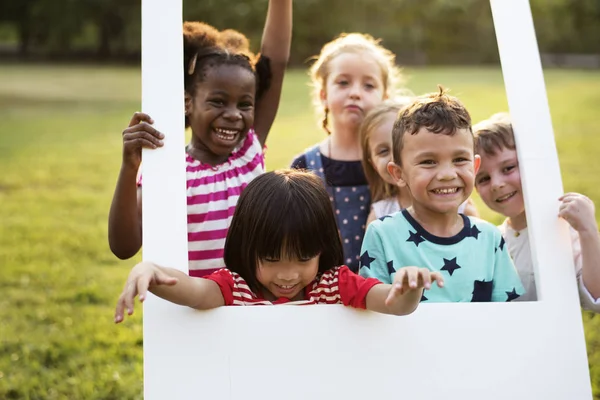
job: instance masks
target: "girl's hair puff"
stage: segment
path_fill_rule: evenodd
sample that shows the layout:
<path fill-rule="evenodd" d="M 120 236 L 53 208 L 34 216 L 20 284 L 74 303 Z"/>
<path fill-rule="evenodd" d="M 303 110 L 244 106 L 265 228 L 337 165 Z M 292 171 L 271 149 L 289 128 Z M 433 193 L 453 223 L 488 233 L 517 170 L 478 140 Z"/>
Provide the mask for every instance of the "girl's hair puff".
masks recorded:
<path fill-rule="evenodd" d="M 370 139 L 373 132 L 383 121 L 387 115 L 392 114 L 396 117 L 402 108 L 410 103 L 410 97 L 398 97 L 393 100 L 386 101 L 372 109 L 365 117 L 361 125 L 359 133 L 362 151 L 362 157 L 361 161 L 370 189 L 372 202 L 378 201 L 398 195 L 398 187 L 387 182 L 382 178 L 373 166 L 371 162 Z M 390 154 L 393 149 L 390 148 Z M 390 130 L 390 138 L 392 133 Z"/>
<path fill-rule="evenodd" d="M 251 52 L 248 39 L 240 32 L 230 29 L 219 31 L 210 25 L 200 22 L 184 22 L 183 27 L 184 51 L 184 88 L 187 94 L 193 94 L 196 88 L 196 84 L 205 80 L 207 69 L 222 65 L 237 65 L 249 71 L 255 75 L 257 80 L 256 91 L 257 100 L 267 90 L 270 83 L 271 75 L 269 60 L 265 57 L 260 57 Z M 187 117 L 186 117 L 186 127 L 190 125 Z"/>
<path fill-rule="evenodd" d="M 307 259 L 320 255 L 319 266 L 320 273 L 343 264 L 343 250 L 335 218 L 328 194 L 321 180 L 311 172 L 286 169 L 263 174 L 252 180 L 242 193 L 237 204 L 228 232 L 224 249 L 224 261 L 228 269 L 239 274 L 255 292 L 260 290 L 260 285 L 256 277 L 259 260 L 288 258 L 293 259 Z"/>
<path fill-rule="evenodd" d="M 309 71 L 313 89 L 313 102 L 318 114 L 322 116 L 322 126 L 329 134 L 328 123 L 328 110 L 323 107 L 320 95 L 321 91 L 325 88 L 327 79 L 330 73 L 329 66 L 331 61 L 340 54 L 349 53 L 370 53 L 381 68 L 382 72 L 382 79 L 384 86 L 384 93 L 386 98 L 390 98 L 394 97 L 399 86 L 402 82 L 402 76 L 400 70 L 396 65 L 395 54 L 381 45 L 379 39 L 375 39 L 370 34 L 356 33 L 343 33 L 333 40 L 327 43 L 323 46 L 319 55 L 314 57 L 315 61 L 312 65 Z"/>

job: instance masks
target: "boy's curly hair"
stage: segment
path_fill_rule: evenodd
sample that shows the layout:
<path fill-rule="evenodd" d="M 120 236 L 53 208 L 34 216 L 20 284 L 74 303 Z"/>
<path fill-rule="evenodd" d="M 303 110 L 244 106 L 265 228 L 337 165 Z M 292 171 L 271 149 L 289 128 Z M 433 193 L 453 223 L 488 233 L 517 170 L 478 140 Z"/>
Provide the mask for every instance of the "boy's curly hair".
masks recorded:
<path fill-rule="evenodd" d="M 186 93 L 194 93 L 197 83 L 205 81 L 207 69 L 225 65 L 237 65 L 253 73 L 256 77 L 257 82 L 256 89 L 256 97 L 259 98 L 269 88 L 271 75 L 269 59 L 263 56 L 257 55 L 251 52 L 248 39 L 240 32 L 230 29 L 219 31 L 210 25 L 200 22 L 184 22 L 183 27 L 184 51 L 184 86 Z M 190 125 L 187 117 L 186 117 L 186 127 Z"/>
<path fill-rule="evenodd" d="M 401 110 L 394 125 L 392 136 L 393 140 L 393 158 L 395 163 L 401 165 L 401 153 L 403 146 L 403 136 L 407 133 L 412 135 L 416 134 L 421 128 L 425 128 L 431 132 L 438 134 L 453 135 L 460 129 L 467 129 L 472 132 L 470 115 L 462 103 L 456 97 L 448 95 L 446 90 L 442 86 L 438 86 L 439 91 L 420 96 L 407 106 Z"/>

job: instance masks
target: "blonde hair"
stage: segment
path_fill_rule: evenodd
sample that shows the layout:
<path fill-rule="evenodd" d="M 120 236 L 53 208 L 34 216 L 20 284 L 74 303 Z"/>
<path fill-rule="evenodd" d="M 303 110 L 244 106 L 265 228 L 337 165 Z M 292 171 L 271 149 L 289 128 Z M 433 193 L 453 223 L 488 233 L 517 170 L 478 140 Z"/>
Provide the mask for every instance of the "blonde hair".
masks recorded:
<path fill-rule="evenodd" d="M 386 101 L 372 109 L 365 117 L 360 128 L 359 135 L 362 151 L 362 157 L 361 161 L 363 168 L 371 193 L 371 201 L 375 202 L 398 195 L 399 188 L 385 181 L 373 166 L 371 162 L 370 139 L 372 134 L 377 127 L 382 124 L 386 116 L 393 112 L 395 119 L 402 108 L 411 102 L 409 97 L 399 97 L 391 101 Z M 390 154 L 393 149 L 390 148 Z"/>
<path fill-rule="evenodd" d="M 480 122 L 473 126 L 473 130 L 475 139 L 475 153 L 477 154 L 486 153 L 484 154 L 492 155 L 505 148 L 515 150 L 516 148 L 511 121 L 508 113 L 496 113 L 486 120 Z"/>
<path fill-rule="evenodd" d="M 320 94 L 324 88 L 330 72 L 329 67 L 330 62 L 340 54 L 367 52 L 371 54 L 381 69 L 382 73 L 382 79 L 384 86 L 384 97 L 390 98 L 394 96 L 398 86 L 401 84 L 402 76 L 400 70 L 396 65 L 395 54 L 389 50 L 380 45 L 380 39 L 375 39 L 370 34 L 356 33 L 343 33 L 333 40 L 327 43 L 323 46 L 319 55 L 314 58 L 316 60 L 311 67 L 309 71 L 313 89 L 313 102 L 318 115 L 322 117 L 322 128 L 329 133 L 328 124 L 328 110 L 322 106 Z"/>

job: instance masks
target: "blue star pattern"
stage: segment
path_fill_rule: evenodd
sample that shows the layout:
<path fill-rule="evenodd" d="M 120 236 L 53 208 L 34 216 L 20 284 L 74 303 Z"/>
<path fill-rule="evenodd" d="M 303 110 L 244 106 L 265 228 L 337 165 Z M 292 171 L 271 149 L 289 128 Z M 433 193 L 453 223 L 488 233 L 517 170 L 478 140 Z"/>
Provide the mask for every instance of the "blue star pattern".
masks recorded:
<path fill-rule="evenodd" d="M 425 239 L 421 237 L 418 233 L 410 231 L 409 232 L 410 237 L 407 240 L 407 242 L 413 242 L 417 248 L 419 244 L 425 241 Z"/>
<path fill-rule="evenodd" d="M 371 263 L 377 259 L 374 258 L 369 256 L 369 255 L 368 251 L 365 251 L 360 258 L 360 265 L 361 267 L 370 268 Z"/>
<path fill-rule="evenodd" d="M 457 258 L 455 257 L 451 259 L 450 260 L 443 257 L 444 263 L 444 265 L 440 270 L 446 271 L 452 276 L 455 270 L 461 268 L 461 266 L 457 264 L 456 260 Z"/>

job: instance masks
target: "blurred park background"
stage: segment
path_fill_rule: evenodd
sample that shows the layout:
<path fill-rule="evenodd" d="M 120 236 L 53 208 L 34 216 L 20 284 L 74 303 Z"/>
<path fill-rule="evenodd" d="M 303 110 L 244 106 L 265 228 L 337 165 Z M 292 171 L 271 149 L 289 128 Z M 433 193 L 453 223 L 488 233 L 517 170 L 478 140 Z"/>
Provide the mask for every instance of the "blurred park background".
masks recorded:
<path fill-rule="evenodd" d="M 119 262 L 107 247 L 107 215 L 121 159 L 121 133 L 133 112 L 140 109 L 140 0 L 0 0 L 0 171 L 0 321 L 0 399 L 137 399 L 142 397 L 142 321 L 140 309 L 120 327 L 112 324 L 113 306 L 131 267 L 141 258 Z M 397 53 L 409 89 L 418 94 L 434 90 L 441 83 L 464 101 L 476 122 L 507 107 L 488 0 L 297 0 L 294 5 L 294 32 L 290 70 L 286 78 L 279 114 L 268 142 L 267 165 L 270 170 L 287 166 L 295 154 L 324 137 L 311 108 L 305 62 L 339 32 L 362 31 L 383 39 L 383 44 Z M 542 57 L 565 190 L 583 192 L 600 205 L 600 138 L 598 124 L 600 97 L 600 0 L 530 0 Z M 219 28 L 237 28 L 251 38 L 254 48 L 258 49 L 268 0 L 184 0 L 184 19 L 205 21 Z M 600 399 L 600 317 L 583 311 L 591 375 L 596 399 Z M 488 211 L 476 198 L 483 217 L 497 223 L 500 217 Z"/>

